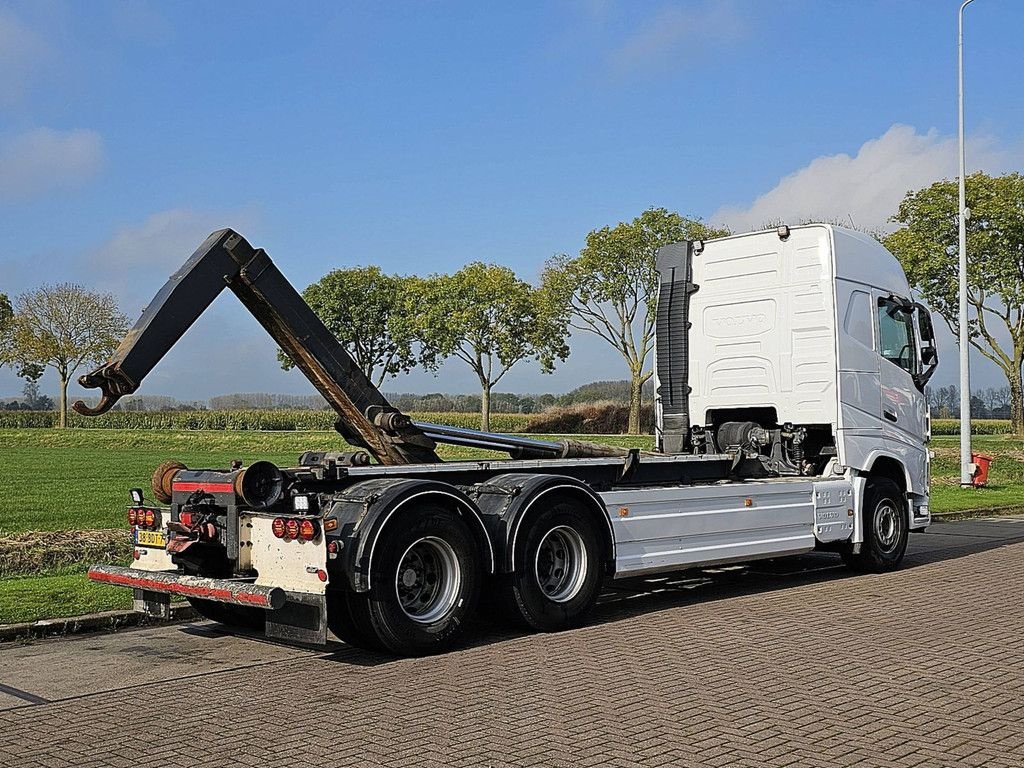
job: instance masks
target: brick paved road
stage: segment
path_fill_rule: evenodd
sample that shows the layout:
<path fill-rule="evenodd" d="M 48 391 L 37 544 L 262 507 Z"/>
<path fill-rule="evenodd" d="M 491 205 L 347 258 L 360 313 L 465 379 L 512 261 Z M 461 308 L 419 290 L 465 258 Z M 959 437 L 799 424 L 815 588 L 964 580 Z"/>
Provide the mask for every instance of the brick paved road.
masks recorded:
<path fill-rule="evenodd" d="M 394 660 L 334 645 L 327 653 L 296 650 L 223 634 L 207 623 L 0 647 L 0 766 L 173 766 L 484 765 L 1024 766 L 1024 519 L 940 525 L 913 538 L 907 569 L 888 575 L 850 577 L 825 555 L 683 578 L 634 581 L 609 591 L 592 626 L 558 636 L 479 632 L 460 650 L 430 659 Z"/>

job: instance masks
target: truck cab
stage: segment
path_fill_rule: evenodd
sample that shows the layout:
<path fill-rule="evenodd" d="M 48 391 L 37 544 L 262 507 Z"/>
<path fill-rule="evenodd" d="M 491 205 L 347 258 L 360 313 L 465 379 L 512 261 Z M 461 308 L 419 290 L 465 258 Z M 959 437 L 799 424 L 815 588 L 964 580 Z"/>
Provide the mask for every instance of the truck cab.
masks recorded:
<path fill-rule="evenodd" d="M 689 259 L 692 289 L 686 318 L 680 312 L 664 314 L 659 321 L 659 340 L 679 336 L 678 324 L 688 322 L 688 421 L 702 434 L 717 436 L 724 424 L 746 423 L 803 434 L 796 461 L 814 465 L 797 471 L 858 479 L 877 473 L 891 478 L 905 495 L 909 527 L 918 530 L 929 524 L 928 499 L 930 422 L 924 388 L 939 361 L 928 309 L 912 301 L 910 286 L 897 260 L 877 240 L 863 233 L 832 225 L 815 224 L 737 235 L 691 245 L 688 256 L 677 253 L 675 260 Z M 658 359 L 656 392 L 678 387 L 680 366 Z M 657 411 L 659 444 L 666 445 L 665 410 L 660 396 Z M 659 357 L 677 354 L 662 344 L 656 349 Z"/>

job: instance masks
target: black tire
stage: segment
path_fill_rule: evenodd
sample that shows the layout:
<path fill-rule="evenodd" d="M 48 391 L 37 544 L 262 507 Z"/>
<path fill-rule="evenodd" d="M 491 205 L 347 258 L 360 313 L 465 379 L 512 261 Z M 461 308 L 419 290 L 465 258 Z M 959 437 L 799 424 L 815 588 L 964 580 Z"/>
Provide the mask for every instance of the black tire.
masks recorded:
<path fill-rule="evenodd" d="M 367 636 L 374 635 L 384 648 L 398 655 L 421 656 L 444 651 L 455 642 L 475 609 L 481 588 L 483 566 L 477 544 L 467 523 L 457 514 L 441 507 L 430 505 L 411 510 L 389 521 L 377 542 L 371 566 L 370 592 L 350 594 L 348 605 L 355 632 Z"/>
<path fill-rule="evenodd" d="M 564 630 L 581 624 L 597 600 L 601 587 L 604 565 L 604 547 L 592 517 L 571 501 L 561 500 L 524 521 L 518 535 L 516 558 L 517 569 L 506 581 L 507 599 L 526 626 L 545 632 Z"/>
<path fill-rule="evenodd" d="M 343 590 L 328 590 L 326 597 L 327 607 L 327 620 L 329 629 L 340 641 L 357 648 L 373 651 L 379 651 L 385 648 L 372 628 L 367 631 L 365 626 L 357 625 L 351 606 L 352 601 L 362 601 L 365 597 Z"/>
<path fill-rule="evenodd" d="M 906 498 L 896 483 L 886 478 L 872 478 L 868 481 L 861 511 L 864 537 L 859 553 L 843 552 L 843 560 L 848 566 L 859 572 L 879 573 L 894 570 L 899 567 L 905 554 L 909 535 L 909 527 Z"/>
<path fill-rule="evenodd" d="M 187 598 L 188 602 L 200 615 L 209 620 L 231 627 L 248 630 L 263 631 L 265 627 L 266 614 L 264 610 L 259 608 L 253 608 L 197 598 Z"/>

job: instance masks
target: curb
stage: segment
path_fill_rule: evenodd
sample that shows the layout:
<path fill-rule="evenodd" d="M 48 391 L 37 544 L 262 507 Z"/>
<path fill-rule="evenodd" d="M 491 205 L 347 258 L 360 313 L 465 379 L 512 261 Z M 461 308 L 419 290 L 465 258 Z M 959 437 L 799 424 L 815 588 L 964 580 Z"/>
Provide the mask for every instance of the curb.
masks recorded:
<path fill-rule="evenodd" d="M 159 625 L 184 622 L 199 618 L 199 614 L 188 604 L 180 605 L 172 604 L 170 608 L 171 617 L 167 620 L 156 619 L 131 610 L 109 611 L 94 614 L 54 619 L 48 619 L 16 624 L 0 625 L 0 642 L 68 635 L 92 632 L 107 632 L 129 627 Z"/>
<path fill-rule="evenodd" d="M 1003 506 L 982 508 L 940 513 L 932 513 L 932 521 L 937 523 L 952 522 L 971 519 L 999 517 L 1012 517 L 1024 514 L 1024 505 L 1012 505 L 1010 506 Z"/>

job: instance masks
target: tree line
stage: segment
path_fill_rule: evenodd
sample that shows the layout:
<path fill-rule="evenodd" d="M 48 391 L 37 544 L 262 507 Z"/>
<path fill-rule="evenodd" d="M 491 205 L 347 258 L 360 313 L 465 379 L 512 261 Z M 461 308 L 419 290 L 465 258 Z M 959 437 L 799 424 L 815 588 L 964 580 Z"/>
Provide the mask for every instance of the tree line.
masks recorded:
<path fill-rule="evenodd" d="M 1011 416 L 1012 399 L 1009 386 L 993 387 L 972 391 L 970 402 L 971 418 L 1008 420 Z M 944 387 L 928 388 L 926 393 L 932 416 L 936 418 L 958 418 L 960 413 L 960 391 L 957 385 L 949 385 Z"/>
<path fill-rule="evenodd" d="M 321 394 L 300 395 L 257 392 L 253 393 L 233 393 L 211 397 L 207 400 L 180 401 L 176 397 L 161 395 L 128 395 L 119 400 L 111 410 L 122 412 L 170 412 L 260 410 L 318 411 L 331 409 Z M 628 404 L 632 385 L 628 380 L 589 382 L 563 394 L 520 394 L 508 392 L 493 392 L 491 398 L 491 413 L 516 414 L 534 414 L 552 407 L 605 402 Z M 479 413 L 481 406 L 480 395 L 456 393 L 409 393 L 383 392 L 387 400 L 400 410 L 407 412 L 464 413 Z M 37 381 L 26 381 L 22 398 L 11 398 L 0 402 L 0 410 L 48 411 L 57 407 L 51 398 L 40 393 Z M 653 385 L 649 380 L 644 387 L 645 400 L 653 396 Z"/>
<path fill-rule="evenodd" d="M 577 255 L 559 254 L 546 261 L 538 284 L 529 283 L 506 266 L 476 261 L 451 274 L 423 276 L 390 275 L 373 266 L 333 270 L 305 289 L 302 295 L 376 386 L 417 367 L 436 372 L 444 360 L 467 366 L 478 380 L 481 427 L 488 429 L 496 387 L 514 366 L 532 360 L 547 374 L 569 356 L 568 335 L 573 331 L 595 335 L 613 349 L 630 387 L 630 431 L 637 431 L 645 384 L 651 379 L 657 284 L 655 254 L 662 245 L 687 239 L 710 239 L 731 232 L 663 208 L 650 208 L 632 220 L 590 231 Z M 998 366 L 1006 377 L 1009 414 L 1015 432 L 1024 434 L 1024 233 L 1024 178 L 1018 172 L 995 177 L 976 172 L 965 180 L 971 214 L 967 222 L 971 345 Z M 106 360 L 128 327 L 112 296 L 69 283 L 32 290 L 12 301 L 0 293 L 0 364 L 10 364 L 24 378 L 36 382 L 46 367 L 58 373 L 61 423 L 66 423 L 67 383 L 79 368 Z M 923 189 L 908 192 L 891 219 L 898 229 L 879 238 L 899 259 L 914 290 L 957 334 L 957 182 L 943 179 Z M 292 363 L 280 352 L 282 367 Z"/>
<path fill-rule="evenodd" d="M 515 365 L 533 359 L 546 374 L 570 354 L 567 340 L 571 329 L 594 334 L 610 345 L 623 360 L 630 383 L 629 431 L 639 433 L 643 387 L 653 374 L 648 365 L 653 348 L 657 278 L 655 255 L 663 245 L 687 239 L 705 239 L 727 235 L 730 231 L 660 208 L 650 208 L 632 220 L 590 231 L 578 256 L 556 255 L 545 264 L 539 285 L 532 285 L 504 266 L 476 261 L 452 274 L 421 276 L 386 275 L 374 266 L 334 270 L 302 291 L 305 299 L 327 326 L 344 344 L 365 375 L 378 386 L 388 378 L 420 367 L 433 372 L 447 359 L 467 366 L 479 381 L 481 429 L 489 430 L 494 388 Z M 280 351 L 283 368 L 293 365 Z"/>

